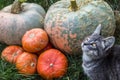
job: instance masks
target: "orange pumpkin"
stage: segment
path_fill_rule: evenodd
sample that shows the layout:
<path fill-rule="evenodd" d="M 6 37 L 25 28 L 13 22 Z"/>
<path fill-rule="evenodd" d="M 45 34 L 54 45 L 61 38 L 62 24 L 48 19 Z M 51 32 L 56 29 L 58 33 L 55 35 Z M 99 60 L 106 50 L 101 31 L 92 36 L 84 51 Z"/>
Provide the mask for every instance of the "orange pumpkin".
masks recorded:
<path fill-rule="evenodd" d="M 22 47 L 13 45 L 6 47 L 2 52 L 1 57 L 5 59 L 7 61 L 11 63 L 16 63 L 16 60 L 23 52 L 24 51 Z"/>
<path fill-rule="evenodd" d="M 45 51 L 49 49 L 52 49 L 53 47 L 51 43 L 49 42 L 46 47 L 37 53 L 38 55 Z"/>
<path fill-rule="evenodd" d="M 16 68 L 18 69 L 19 73 L 21 73 L 25 75 L 31 75 L 35 73 L 36 71 L 37 60 L 37 56 L 34 54 L 26 52 L 22 52 L 24 53 L 20 55 L 17 59 L 16 64 Z"/>
<path fill-rule="evenodd" d="M 44 78 L 48 80 L 55 78 L 57 78 L 61 77 L 66 73 L 68 64 L 67 59 L 64 54 L 59 51 L 60 50 L 54 49 L 50 49 L 48 50 L 47 50 L 40 55 L 38 59 L 37 68 L 38 74 L 39 74 Z"/>
<path fill-rule="evenodd" d="M 45 47 L 48 43 L 48 37 L 46 32 L 42 29 L 38 28 L 33 28 L 35 29 L 32 29 L 26 32 L 23 37 L 22 40 L 22 45 L 25 50 L 29 52 L 37 52 L 43 49 L 44 47 L 45 49 Z"/>

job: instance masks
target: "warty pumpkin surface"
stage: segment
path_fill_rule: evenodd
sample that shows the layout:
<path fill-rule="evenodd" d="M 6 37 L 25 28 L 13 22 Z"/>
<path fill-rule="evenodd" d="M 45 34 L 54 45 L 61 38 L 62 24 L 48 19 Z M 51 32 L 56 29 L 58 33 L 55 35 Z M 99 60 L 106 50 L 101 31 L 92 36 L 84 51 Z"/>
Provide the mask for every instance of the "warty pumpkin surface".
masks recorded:
<path fill-rule="evenodd" d="M 19 12 L 14 13 L 10 12 L 12 11 L 12 5 L 14 4 L 4 7 L 0 12 L 0 42 L 2 42 L 8 44 L 8 45 L 17 44 L 21 45 L 21 39 L 23 35 L 26 31 L 31 29 L 34 28 L 43 28 L 43 23 L 45 15 L 45 11 L 40 5 L 33 3 L 23 3 L 19 6 L 21 7 L 21 11 L 18 13 Z"/>
<path fill-rule="evenodd" d="M 113 35 L 116 27 L 115 24 L 114 14 L 111 7 L 103 0 L 62 0 L 53 4 L 49 9 L 46 15 L 44 25 L 45 23 L 44 27 L 50 38 L 51 43 L 57 48 L 61 50 L 66 53 L 71 54 L 80 54 L 81 52 L 81 48 L 80 46 L 81 42 L 84 38 L 92 33 L 98 24 L 101 24 L 103 29 L 102 30 L 102 35 L 104 36 Z"/>

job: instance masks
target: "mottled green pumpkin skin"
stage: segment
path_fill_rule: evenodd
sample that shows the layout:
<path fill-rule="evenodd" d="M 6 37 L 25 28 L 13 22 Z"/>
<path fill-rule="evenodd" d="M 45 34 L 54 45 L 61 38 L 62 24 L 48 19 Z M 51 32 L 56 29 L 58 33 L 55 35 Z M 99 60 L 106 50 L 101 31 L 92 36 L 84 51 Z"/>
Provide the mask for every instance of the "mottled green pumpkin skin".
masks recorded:
<path fill-rule="evenodd" d="M 9 45 L 17 44 L 21 45 L 21 41 L 22 37 L 26 31 L 27 31 L 33 28 L 43 28 L 44 24 L 44 20 L 45 14 L 46 14 L 44 9 L 39 5 L 34 3 L 23 3 L 22 6 L 22 11 L 20 13 L 16 14 L 11 13 L 11 9 L 12 5 L 7 6 L 3 8 L 0 12 L 0 42 L 5 43 Z"/>
<path fill-rule="evenodd" d="M 105 36 L 109 36 L 114 34 L 115 28 L 116 27 L 115 25 L 114 14 L 110 6 L 105 2 L 101 0 L 99 1 L 92 1 L 86 4 L 81 7 L 79 7 L 79 10 L 75 11 L 70 11 L 69 8 L 70 4 L 70 0 L 62 0 L 57 2 L 50 7 L 46 15 L 44 25 L 45 23 L 44 28 L 48 34 L 50 38 L 50 40 L 56 48 L 60 49 L 61 50 L 66 53 L 71 54 L 80 54 L 81 52 L 81 43 L 83 39 L 89 35 L 94 31 L 98 24 L 101 24 L 102 26 L 102 35 Z M 77 0 L 77 4 L 80 4 L 81 2 L 81 0 Z"/>

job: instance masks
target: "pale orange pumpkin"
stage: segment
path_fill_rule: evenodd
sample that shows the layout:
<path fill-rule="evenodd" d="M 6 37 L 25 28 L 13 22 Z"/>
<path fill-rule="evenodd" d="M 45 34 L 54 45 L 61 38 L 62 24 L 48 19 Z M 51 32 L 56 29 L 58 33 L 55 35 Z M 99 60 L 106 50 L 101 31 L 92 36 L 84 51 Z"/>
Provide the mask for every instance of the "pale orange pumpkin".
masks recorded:
<path fill-rule="evenodd" d="M 25 52 L 19 56 L 16 61 L 16 68 L 17 68 L 19 73 L 26 75 L 32 75 L 36 72 L 37 60 L 37 56 L 34 54 L 26 52 Z"/>
<path fill-rule="evenodd" d="M 46 32 L 42 29 L 38 28 L 33 28 L 35 29 L 32 29 L 26 32 L 22 38 L 22 45 L 25 50 L 29 52 L 37 52 L 41 50 L 46 47 L 46 46 L 48 43 L 48 37 Z"/>
<path fill-rule="evenodd" d="M 40 55 L 38 59 L 37 68 L 37 70 L 38 74 L 39 74 L 44 78 L 48 80 L 52 80 L 53 78 L 57 78 L 61 77 L 66 73 L 68 64 L 66 56 L 58 50 L 56 49 L 50 49 L 48 50 L 47 50 Z"/>
<path fill-rule="evenodd" d="M 23 48 L 19 46 L 12 45 L 7 47 L 2 51 L 1 56 L 2 58 L 11 63 L 16 63 L 16 59 L 24 52 Z"/>

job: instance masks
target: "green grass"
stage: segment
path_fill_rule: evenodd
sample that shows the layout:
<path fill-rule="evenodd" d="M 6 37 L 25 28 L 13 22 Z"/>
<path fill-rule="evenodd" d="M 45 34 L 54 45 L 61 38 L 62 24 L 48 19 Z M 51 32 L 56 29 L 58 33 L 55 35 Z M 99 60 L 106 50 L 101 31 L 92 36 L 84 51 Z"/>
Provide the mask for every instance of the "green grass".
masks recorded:
<path fill-rule="evenodd" d="M 15 65 L 9 63 L 1 59 L 0 60 L 0 80 L 43 80 L 37 73 L 34 75 L 26 77 L 18 73 L 15 67 Z M 81 55 L 77 56 L 66 55 L 68 59 L 69 65 L 68 69 L 67 74 L 65 74 L 62 78 L 56 79 L 54 80 L 88 80 L 86 76 L 84 75 L 81 65 L 82 61 L 81 59 Z M 32 2 L 42 5 L 46 11 L 48 10 L 49 6 L 56 2 L 57 1 L 59 0 L 29 0 L 27 1 Z M 105 0 L 109 3 L 113 10 L 120 10 L 120 4 L 117 3 L 120 3 L 120 1 L 118 0 Z M 0 9 L 1 9 L 6 6 L 12 3 L 15 0 L 0 0 Z M 118 35 L 120 30 L 119 28 L 115 33 L 116 40 L 117 42 L 115 43 L 120 43 L 120 36 Z M 4 44 L 0 44 L 0 52 L 7 46 Z M 116 25 L 119 26 L 119 24 Z"/>
<path fill-rule="evenodd" d="M 31 76 L 27 76 L 27 77 L 23 75 L 18 73 L 16 67 L 15 69 L 15 65 L 9 63 L 1 59 L 0 60 L 0 80 L 34 80 L 39 77 L 38 74 L 33 75 Z M 39 78 L 39 80 L 40 80 L 40 79 Z"/>

